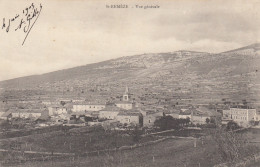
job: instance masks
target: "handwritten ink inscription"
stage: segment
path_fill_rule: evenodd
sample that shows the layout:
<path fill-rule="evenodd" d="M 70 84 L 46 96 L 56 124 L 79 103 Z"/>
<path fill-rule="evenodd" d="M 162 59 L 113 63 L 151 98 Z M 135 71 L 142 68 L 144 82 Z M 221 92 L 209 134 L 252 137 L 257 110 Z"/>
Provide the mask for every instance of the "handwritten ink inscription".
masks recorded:
<path fill-rule="evenodd" d="M 6 31 L 6 33 L 8 33 L 12 31 L 22 31 L 26 34 L 24 39 L 22 45 L 24 44 L 30 32 L 37 20 L 40 15 L 42 9 L 42 5 L 40 3 L 38 8 L 37 8 L 33 2 L 30 6 L 25 8 L 20 14 L 16 14 L 13 18 L 8 18 L 10 19 L 3 18 L 2 23 L 2 30 Z"/>

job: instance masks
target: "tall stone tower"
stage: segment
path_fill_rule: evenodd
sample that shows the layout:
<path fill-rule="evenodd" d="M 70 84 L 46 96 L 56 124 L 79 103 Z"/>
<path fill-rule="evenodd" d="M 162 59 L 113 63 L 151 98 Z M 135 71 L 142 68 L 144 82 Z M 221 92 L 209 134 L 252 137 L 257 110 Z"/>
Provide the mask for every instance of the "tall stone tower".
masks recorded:
<path fill-rule="evenodd" d="M 127 86 L 126 87 L 123 97 L 123 101 L 129 101 L 129 90 Z"/>

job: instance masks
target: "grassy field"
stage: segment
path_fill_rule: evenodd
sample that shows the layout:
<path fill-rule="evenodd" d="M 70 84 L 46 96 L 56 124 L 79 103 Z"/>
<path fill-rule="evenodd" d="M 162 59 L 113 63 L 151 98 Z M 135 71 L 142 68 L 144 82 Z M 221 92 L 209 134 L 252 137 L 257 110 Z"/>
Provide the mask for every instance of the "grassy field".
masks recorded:
<path fill-rule="evenodd" d="M 194 140 L 188 139 L 169 139 L 165 141 L 157 144 L 125 151 L 108 154 L 104 155 L 89 157 L 81 157 L 73 159 L 71 158 L 60 160 L 44 162 L 28 162 L 24 164 L 16 164 L 15 166 L 27 167 L 34 166 L 42 167 L 46 167 L 53 166 L 51 167 L 61 166 L 65 167 L 74 166 L 82 167 L 89 166 L 113 166 L 124 167 L 141 166 L 143 167 L 148 166 L 152 166 L 156 167 L 158 166 L 162 167 L 171 166 L 203 166 L 207 167 L 217 163 L 214 159 L 214 144 L 207 142 L 203 145 L 198 141 L 196 149 L 194 146 Z"/>
<path fill-rule="evenodd" d="M 133 132 L 123 131 L 106 131 L 103 129 L 99 128 L 89 131 L 88 127 L 72 129 L 65 133 L 62 131 L 51 132 L 46 134 L 39 134 L 22 137 L 10 139 L 4 139 L 0 140 L 0 148 L 3 149 L 9 150 L 11 146 L 19 144 L 22 148 L 19 150 L 28 151 L 42 151 L 49 152 L 74 153 L 81 153 L 99 150 L 105 149 L 109 149 L 128 145 L 127 146 L 135 144 L 135 140 L 134 142 L 133 137 L 131 134 Z M 147 136 L 145 137 L 140 137 L 139 143 L 141 143 L 157 139 L 159 137 L 153 136 Z"/>
<path fill-rule="evenodd" d="M 216 150 L 216 144 L 210 137 L 206 137 L 203 144 L 201 140 L 196 139 L 196 147 L 194 147 L 195 139 L 169 139 L 155 144 L 128 150 L 114 152 L 91 156 L 79 156 L 62 158 L 46 161 L 39 160 L 35 161 L 30 161 L 20 164 L 13 164 L 8 166 L 35 167 L 33 166 L 42 167 L 57 167 L 61 166 L 65 167 L 76 166 L 80 167 L 91 166 L 99 167 L 100 166 L 110 166 L 127 167 L 138 166 L 142 167 L 151 166 L 158 167 L 156 166 L 164 167 L 168 166 L 205 167 L 213 166 L 215 164 L 222 163 L 218 153 Z M 40 149 L 51 150 L 52 146 L 56 152 L 59 151 L 74 152 L 78 149 L 84 151 L 96 150 L 98 145 L 99 148 L 113 148 L 117 142 L 117 146 L 124 145 L 129 145 L 134 144 L 131 136 L 101 131 L 95 131 L 95 133 L 90 133 L 82 134 L 79 136 L 72 136 L 66 135 L 61 132 L 57 134 L 43 137 L 39 135 L 33 139 L 32 143 L 34 149 Z M 260 130 L 254 129 L 242 132 L 250 141 L 254 142 L 249 144 L 256 148 L 260 146 L 256 141 L 260 139 Z M 64 141 L 75 141 L 72 145 L 72 149 L 70 150 L 69 146 L 65 146 Z M 144 138 L 139 142 L 144 142 L 157 139 L 150 136 L 150 138 Z M 31 140 L 29 137 L 23 137 L 20 142 Z M 90 141 L 90 137 L 92 141 L 86 144 L 87 150 L 85 147 L 85 141 Z M 118 135 L 116 139 L 118 141 L 115 141 L 115 135 Z"/>

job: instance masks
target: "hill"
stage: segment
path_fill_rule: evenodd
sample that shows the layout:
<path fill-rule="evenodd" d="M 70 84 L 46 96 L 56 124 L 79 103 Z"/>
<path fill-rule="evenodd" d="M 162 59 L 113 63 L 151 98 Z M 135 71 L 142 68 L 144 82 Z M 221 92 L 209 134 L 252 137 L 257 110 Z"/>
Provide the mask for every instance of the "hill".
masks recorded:
<path fill-rule="evenodd" d="M 59 92 L 59 91 L 68 92 L 96 90 L 97 91 L 104 90 L 112 92 L 117 92 L 123 89 L 125 85 L 129 86 L 133 92 L 139 95 L 148 90 L 153 93 L 159 93 L 166 92 L 167 96 L 177 99 L 177 98 L 196 99 L 196 103 L 205 102 L 205 99 L 215 101 L 230 99 L 235 101 L 245 99 L 256 102 L 260 99 L 258 95 L 260 92 L 259 69 L 260 71 L 260 58 L 259 53 L 260 43 L 221 53 L 215 54 L 182 50 L 168 53 L 154 53 L 123 57 L 106 61 L 49 73 L 18 78 L 0 82 L 0 87 L 6 90 L 14 89 L 19 90 L 29 89 L 32 90 L 41 90 Z"/>

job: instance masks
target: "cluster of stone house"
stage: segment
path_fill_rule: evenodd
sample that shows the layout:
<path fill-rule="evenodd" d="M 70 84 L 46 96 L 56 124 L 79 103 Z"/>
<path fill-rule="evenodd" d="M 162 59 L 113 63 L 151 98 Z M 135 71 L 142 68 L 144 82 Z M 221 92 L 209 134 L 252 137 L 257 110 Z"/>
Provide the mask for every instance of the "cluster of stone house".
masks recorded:
<path fill-rule="evenodd" d="M 120 123 L 130 125 L 130 124 L 135 125 L 139 125 L 147 127 L 152 127 L 155 121 L 164 115 L 165 111 L 151 110 L 147 110 L 141 109 L 137 107 L 136 103 L 131 100 L 130 94 L 128 88 L 126 88 L 125 92 L 121 101 L 115 102 L 114 106 L 113 104 L 108 105 L 104 104 L 84 103 L 77 103 L 73 104 L 72 114 L 79 115 L 86 115 L 88 111 L 89 116 L 94 116 L 93 112 L 99 119 L 114 120 Z M 206 118 L 210 119 L 214 115 L 207 114 L 204 112 L 198 111 L 195 109 L 186 108 L 182 108 L 182 110 L 174 110 L 165 114 L 170 115 L 174 118 L 181 119 L 185 119 L 190 118 L 191 122 L 195 124 L 206 124 Z"/>
<path fill-rule="evenodd" d="M 152 127 L 155 121 L 164 115 L 168 115 L 174 118 L 179 119 L 190 119 L 191 123 L 196 124 L 206 124 L 210 119 L 218 117 L 222 118 L 222 123 L 224 124 L 231 120 L 238 123 L 239 125 L 244 127 L 249 126 L 251 121 L 260 121 L 260 114 L 257 113 L 256 109 L 231 108 L 227 110 L 223 110 L 222 116 L 218 112 L 201 107 L 197 108 L 189 107 L 182 107 L 178 109 L 172 109 L 164 110 L 163 108 L 160 110 L 157 105 L 157 110 L 153 109 L 148 110 L 139 108 L 136 102 L 132 101 L 130 95 L 129 90 L 127 87 L 123 95 L 122 100 L 114 102 L 114 104 L 109 104 L 109 105 L 104 102 L 87 102 L 83 99 L 72 100 L 68 99 L 59 99 L 59 102 L 62 101 L 68 102 L 71 106 L 62 105 L 59 103 L 53 103 L 50 101 L 45 101 L 47 108 L 33 109 L 10 109 L 6 112 L 0 112 L 0 119 L 8 120 L 12 118 L 39 118 L 46 115 L 50 116 L 53 120 L 60 121 L 65 120 L 69 121 L 72 117 L 76 119 L 85 119 L 86 117 L 93 118 L 97 118 L 101 120 L 108 120 L 113 122 L 118 122 L 122 124 L 133 125 L 140 125 L 146 127 Z"/>
<path fill-rule="evenodd" d="M 27 118 L 36 119 L 43 116 L 47 116 L 49 113 L 50 112 L 46 109 L 11 109 L 6 112 L 0 113 L 0 119 L 9 120 L 12 118 L 25 118 L 25 119 Z"/>
<path fill-rule="evenodd" d="M 216 119 L 217 117 L 221 117 L 221 114 L 213 110 L 210 110 L 204 107 L 201 107 L 197 108 L 188 108 L 176 109 L 166 113 L 164 114 L 172 116 L 173 118 L 180 119 L 189 119 L 191 123 L 195 124 L 206 124 L 207 122 L 207 118 L 208 120 L 212 119 Z"/>
<path fill-rule="evenodd" d="M 96 104 L 92 103 L 79 103 L 73 104 L 73 108 L 72 111 L 76 113 L 81 112 L 86 112 L 90 111 L 92 116 L 96 114 L 99 119 L 114 120 L 118 121 L 119 123 L 126 124 L 141 125 L 142 123 L 142 116 L 141 111 L 136 108 L 135 103 L 131 101 L 130 96 L 129 90 L 126 86 L 125 94 L 124 92 L 123 97 L 121 101 L 115 102 L 115 104 L 106 105 L 105 103 L 100 103 Z"/>
<path fill-rule="evenodd" d="M 109 120 L 114 120 L 123 124 L 128 124 L 141 125 L 143 121 L 142 117 L 141 110 L 137 109 L 135 103 L 131 100 L 129 90 L 126 86 L 125 94 L 124 92 L 123 97 L 121 101 L 118 101 L 113 104 L 108 105 L 104 102 L 94 102 L 94 103 L 83 101 L 76 101 L 72 104 L 72 108 L 71 109 L 72 113 L 68 114 L 68 109 L 67 111 L 66 107 L 54 105 L 48 107 L 49 111 L 49 115 L 54 118 L 64 120 L 64 119 L 68 120 L 72 117 L 77 118 L 75 119 L 86 117 L 95 117 L 100 119 Z"/>

